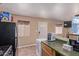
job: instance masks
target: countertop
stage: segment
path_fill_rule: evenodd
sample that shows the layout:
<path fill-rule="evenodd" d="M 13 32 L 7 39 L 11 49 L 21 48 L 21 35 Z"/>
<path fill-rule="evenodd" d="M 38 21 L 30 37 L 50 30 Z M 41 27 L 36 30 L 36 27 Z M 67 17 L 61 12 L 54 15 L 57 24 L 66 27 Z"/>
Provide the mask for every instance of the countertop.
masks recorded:
<path fill-rule="evenodd" d="M 60 40 L 56 39 L 55 41 L 50 42 L 46 41 L 42 41 L 42 43 L 44 43 L 50 47 L 51 48 L 63 55 L 66 56 L 79 56 L 79 52 L 73 51 L 67 51 L 62 48 L 63 44 L 67 43 L 67 41 Z"/>

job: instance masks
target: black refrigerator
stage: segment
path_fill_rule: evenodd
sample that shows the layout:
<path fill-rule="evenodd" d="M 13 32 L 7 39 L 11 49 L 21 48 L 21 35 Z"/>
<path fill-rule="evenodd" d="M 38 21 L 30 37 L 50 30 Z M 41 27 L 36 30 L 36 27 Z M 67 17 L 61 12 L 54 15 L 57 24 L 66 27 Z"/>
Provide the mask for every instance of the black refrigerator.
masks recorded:
<path fill-rule="evenodd" d="M 16 42 L 16 38 L 17 38 L 15 34 L 16 34 L 15 31 L 17 31 L 16 28 L 16 24 L 15 23 L 7 22 L 0 22 L 0 46 L 7 45 L 12 45 L 13 55 L 14 56 L 15 56 L 16 50 L 16 44 L 17 46 Z"/>

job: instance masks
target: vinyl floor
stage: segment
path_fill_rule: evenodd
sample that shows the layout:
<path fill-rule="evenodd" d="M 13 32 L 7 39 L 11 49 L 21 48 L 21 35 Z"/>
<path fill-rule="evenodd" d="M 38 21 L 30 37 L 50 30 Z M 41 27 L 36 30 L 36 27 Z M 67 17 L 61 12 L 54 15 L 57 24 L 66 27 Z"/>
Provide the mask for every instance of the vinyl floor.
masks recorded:
<path fill-rule="evenodd" d="M 17 56 L 36 56 L 36 50 L 35 46 L 31 46 L 31 47 L 19 48 L 17 50 Z"/>

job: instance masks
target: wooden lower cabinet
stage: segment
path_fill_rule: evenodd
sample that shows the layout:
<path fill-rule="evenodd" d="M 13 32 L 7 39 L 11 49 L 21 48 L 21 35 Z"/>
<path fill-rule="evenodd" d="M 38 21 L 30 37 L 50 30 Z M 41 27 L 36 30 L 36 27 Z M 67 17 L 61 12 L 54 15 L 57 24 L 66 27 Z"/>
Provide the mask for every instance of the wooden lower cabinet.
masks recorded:
<path fill-rule="evenodd" d="M 42 45 L 41 44 L 42 48 L 42 56 L 63 56 L 63 55 L 59 53 L 52 48 L 45 44 L 46 43 L 41 43 Z"/>
<path fill-rule="evenodd" d="M 46 44 L 42 43 L 42 56 L 55 56 L 55 50 L 52 49 L 48 46 Z"/>

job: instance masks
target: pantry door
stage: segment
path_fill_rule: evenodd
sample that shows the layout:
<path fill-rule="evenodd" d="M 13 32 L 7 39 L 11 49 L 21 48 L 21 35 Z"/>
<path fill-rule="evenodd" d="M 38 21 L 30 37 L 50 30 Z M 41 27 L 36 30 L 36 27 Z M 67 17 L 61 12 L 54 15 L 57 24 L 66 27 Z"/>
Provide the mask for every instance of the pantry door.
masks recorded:
<path fill-rule="evenodd" d="M 39 38 L 43 38 L 47 39 L 47 29 L 48 25 L 47 27 L 48 23 L 46 22 L 40 22 L 39 21 L 38 26 Z"/>

